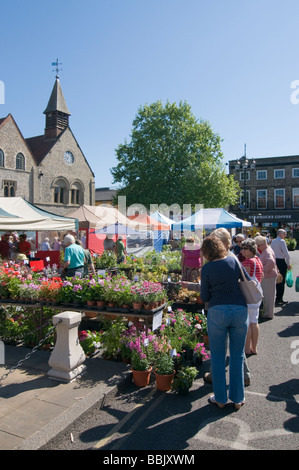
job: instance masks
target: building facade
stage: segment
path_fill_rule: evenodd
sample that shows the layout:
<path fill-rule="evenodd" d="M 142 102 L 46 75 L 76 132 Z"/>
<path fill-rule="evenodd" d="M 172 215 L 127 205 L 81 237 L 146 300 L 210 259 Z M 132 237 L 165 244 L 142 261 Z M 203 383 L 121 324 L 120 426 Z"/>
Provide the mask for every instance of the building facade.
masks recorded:
<path fill-rule="evenodd" d="M 106 205 L 113 206 L 113 199 L 118 191 L 115 189 L 111 189 L 108 187 L 103 187 L 101 188 L 96 188 L 95 191 L 95 205 Z"/>
<path fill-rule="evenodd" d="M 94 174 L 69 126 L 69 119 L 70 113 L 66 105 L 59 80 L 57 76 L 48 104 L 44 112 L 45 116 L 45 130 L 43 135 L 33 137 L 25 139 L 11 114 L 4 118 L 0 119 L 0 196 L 5 197 L 23 197 L 31 203 L 47 211 L 61 215 L 65 215 L 83 204 L 95 205 L 95 193 Z"/>
<path fill-rule="evenodd" d="M 288 226 L 292 230 L 299 227 L 299 156 L 284 156 L 280 157 L 258 158 L 253 161 L 249 158 L 247 167 L 243 164 L 236 160 L 229 161 L 229 173 L 234 175 L 235 179 L 239 182 L 241 190 L 239 200 L 237 204 L 230 207 L 230 211 L 234 213 L 239 217 L 258 225 L 262 228 L 275 229 Z"/>

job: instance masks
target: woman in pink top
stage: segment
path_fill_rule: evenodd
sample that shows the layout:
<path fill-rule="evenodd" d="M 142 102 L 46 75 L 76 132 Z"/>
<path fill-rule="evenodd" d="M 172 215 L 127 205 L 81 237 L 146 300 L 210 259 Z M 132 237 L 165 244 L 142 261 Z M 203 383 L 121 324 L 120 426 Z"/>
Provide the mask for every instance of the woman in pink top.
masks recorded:
<path fill-rule="evenodd" d="M 263 291 L 264 296 L 263 301 L 263 318 L 272 319 L 274 315 L 275 300 L 276 292 L 276 280 L 278 272 L 275 255 L 271 247 L 267 245 L 267 241 L 266 237 L 261 236 L 257 236 L 255 239 L 260 255 L 260 259 L 263 265 L 264 273 L 264 277 L 261 283 Z"/>
<path fill-rule="evenodd" d="M 250 277 L 256 278 L 260 283 L 263 278 L 263 265 L 257 255 L 257 245 L 253 239 L 246 239 L 241 246 L 242 253 L 245 259 L 242 263 L 244 268 Z M 258 304 L 247 304 L 248 309 L 249 325 L 245 346 L 245 354 L 257 354 L 257 346 L 259 334 L 259 327 L 258 323 L 259 313 L 259 308 L 261 304 L 261 300 Z"/>
<path fill-rule="evenodd" d="M 186 239 L 186 244 L 182 250 L 181 260 L 182 280 L 184 281 L 195 282 L 199 280 L 200 274 L 200 270 L 203 263 L 200 246 L 194 242 L 194 238 L 190 237 Z"/>

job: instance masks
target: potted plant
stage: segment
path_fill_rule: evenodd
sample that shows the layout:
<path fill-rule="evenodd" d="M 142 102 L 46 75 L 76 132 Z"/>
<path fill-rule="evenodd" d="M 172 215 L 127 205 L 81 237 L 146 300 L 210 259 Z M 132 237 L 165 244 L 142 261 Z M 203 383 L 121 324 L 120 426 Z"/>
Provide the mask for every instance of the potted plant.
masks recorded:
<path fill-rule="evenodd" d="M 157 389 L 161 391 L 166 391 L 170 390 L 175 373 L 174 367 L 174 363 L 173 359 L 168 352 L 163 352 L 158 358 L 155 365 L 154 376 L 155 374 Z"/>
<path fill-rule="evenodd" d="M 82 347 L 86 356 L 90 356 L 92 355 L 99 349 L 101 345 L 100 341 L 101 337 L 101 333 L 99 332 L 87 330 L 87 331 L 83 330 L 79 331 L 78 335 L 81 347 Z"/>
<path fill-rule="evenodd" d="M 182 367 L 176 374 L 173 381 L 172 385 L 172 389 L 178 392 L 179 395 L 184 395 L 188 394 L 189 390 L 193 383 L 193 381 L 196 377 L 198 373 L 198 370 L 193 366 L 185 366 L 187 367 Z"/>
<path fill-rule="evenodd" d="M 106 303 L 105 299 L 104 301 L 105 291 L 105 279 L 101 278 L 99 278 L 96 282 L 94 288 L 94 297 L 96 301 L 97 306 L 100 307 L 104 307 Z"/>
<path fill-rule="evenodd" d="M 151 371 L 152 371 L 152 367 L 148 358 L 146 354 L 141 350 L 133 349 L 131 356 L 131 360 L 132 374 L 134 384 L 139 387 L 143 387 L 149 384 Z"/>
<path fill-rule="evenodd" d="M 125 321 L 118 317 L 115 321 L 111 322 L 107 320 L 104 321 L 103 331 L 101 337 L 101 343 L 103 350 L 103 356 L 107 359 L 120 359 L 120 342 L 123 332 L 126 328 L 126 324 Z"/>

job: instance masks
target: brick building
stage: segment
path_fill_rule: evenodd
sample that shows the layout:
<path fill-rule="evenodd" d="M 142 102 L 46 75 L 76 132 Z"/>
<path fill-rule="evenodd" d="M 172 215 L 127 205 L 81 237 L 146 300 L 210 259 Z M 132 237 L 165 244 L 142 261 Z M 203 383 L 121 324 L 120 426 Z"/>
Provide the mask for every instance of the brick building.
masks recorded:
<path fill-rule="evenodd" d="M 0 119 L 0 196 L 9 197 L 20 196 L 41 208 L 60 215 L 65 215 L 83 204 L 95 205 L 95 188 L 93 172 L 69 126 L 69 118 L 70 114 L 64 98 L 58 76 L 57 77 L 47 106 L 44 112 L 45 116 L 45 130 L 43 135 L 33 137 L 25 139 L 11 114 L 4 118 Z"/>
<path fill-rule="evenodd" d="M 244 166 L 240 166 L 238 160 L 231 160 L 229 163 L 229 173 L 234 175 L 235 179 L 239 182 L 241 190 L 238 203 L 234 206 L 230 206 L 230 211 L 234 213 L 239 217 L 250 221 L 253 223 L 258 223 L 260 227 L 271 228 L 276 228 L 288 226 L 291 230 L 299 226 L 299 156 L 282 156 L 280 157 L 256 158 L 253 165 L 251 159 L 248 160 L 249 166 L 244 171 Z M 246 201 L 243 195 L 246 194 Z"/>

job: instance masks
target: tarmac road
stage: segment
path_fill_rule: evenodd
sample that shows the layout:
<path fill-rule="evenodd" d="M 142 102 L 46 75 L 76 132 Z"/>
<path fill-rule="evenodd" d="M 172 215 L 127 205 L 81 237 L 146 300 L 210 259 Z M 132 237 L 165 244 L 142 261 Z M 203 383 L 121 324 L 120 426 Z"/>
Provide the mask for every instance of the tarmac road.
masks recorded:
<path fill-rule="evenodd" d="M 99 402 L 61 433 L 44 446 L 42 450 L 67 450 L 92 449 L 106 451 L 112 456 L 119 455 L 116 451 L 128 451 L 125 455 L 136 455 L 141 462 L 157 451 L 179 451 L 197 454 L 198 450 L 299 450 L 299 294 L 295 290 L 295 282 L 292 288 L 285 287 L 285 299 L 290 302 L 282 308 L 276 308 L 274 319 L 260 322 L 260 335 L 258 347 L 258 355 L 249 357 L 248 362 L 251 373 L 251 385 L 245 389 L 246 404 L 237 412 L 231 404 L 222 409 L 208 403 L 208 399 L 213 387 L 203 381 L 203 375 L 209 368 L 209 361 L 202 365 L 197 378 L 188 396 L 180 397 L 173 392 L 162 393 L 156 390 L 154 381 L 146 388 L 138 389 L 131 383 L 123 390 L 109 396 Z M 291 252 L 294 280 L 299 270 L 299 251 Z M 140 454 L 136 450 L 146 451 Z"/>

